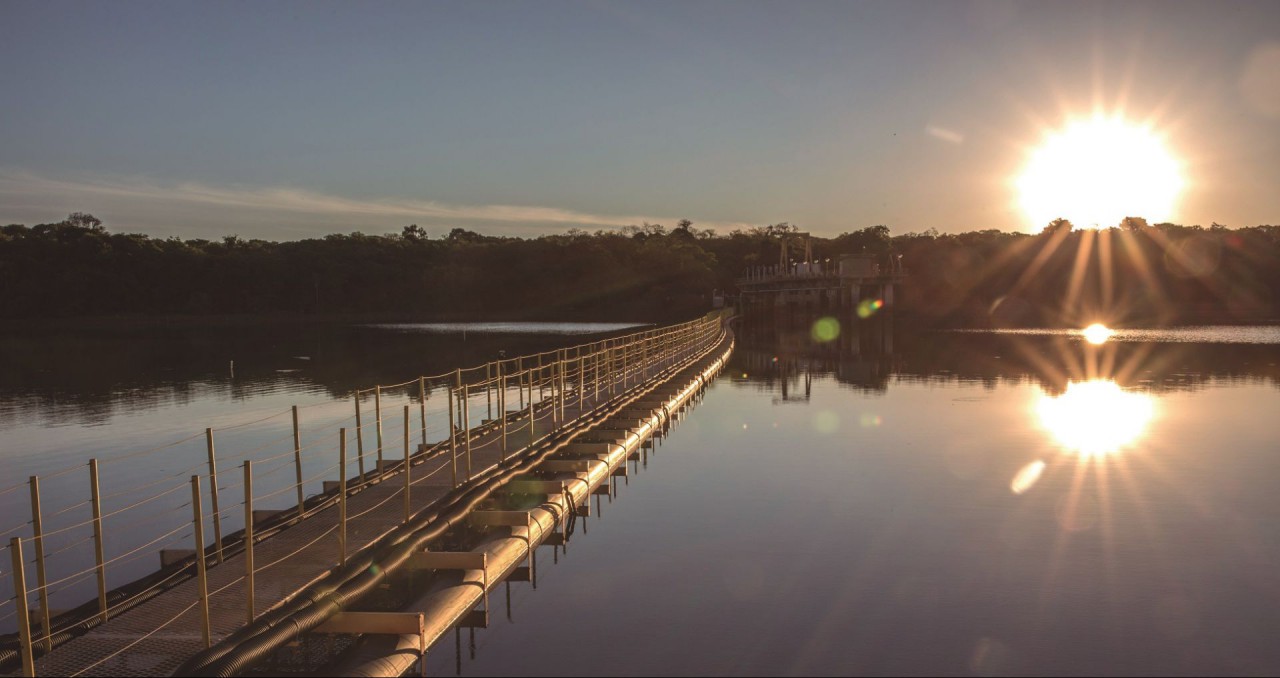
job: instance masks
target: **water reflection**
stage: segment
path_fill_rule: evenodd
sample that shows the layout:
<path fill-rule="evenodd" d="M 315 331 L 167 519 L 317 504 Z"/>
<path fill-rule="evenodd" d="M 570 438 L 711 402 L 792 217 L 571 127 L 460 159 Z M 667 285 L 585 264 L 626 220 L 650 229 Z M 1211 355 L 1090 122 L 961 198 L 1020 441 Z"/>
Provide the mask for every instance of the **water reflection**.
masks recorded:
<path fill-rule="evenodd" d="M 1061 674 L 1266 673 L 1280 664 L 1272 629 L 1280 627 L 1279 512 L 1273 417 L 1280 408 L 1280 344 L 1220 344 L 1210 332 L 1201 343 L 1116 339 L 1095 347 L 1074 336 L 926 332 L 877 316 L 864 322 L 838 317 L 839 331 L 813 339 L 814 318 L 740 325 L 733 363 L 689 419 L 663 445 L 664 463 L 649 465 L 649 484 L 609 507 L 611 526 L 574 539 L 569 560 L 546 570 L 537 596 L 524 586 L 523 618 L 556 621 L 480 630 L 483 650 L 467 671 L 483 674 L 597 675 L 618 671 L 618 647 L 625 647 L 627 672 L 743 673 L 902 674 L 1017 673 Z M 317 331 L 308 346 L 240 343 L 236 378 L 292 379 L 341 392 L 361 374 L 356 364 L 366 356 L 364 383 L 402 378 L 404 365 L 449 359 L 429 337 L 367 330 Z M 164 365 L 180 365 L 189 336 L 168 350 L 142 343 L 115 366 L 87 338 L 49 347 L 87 373 L 83 398 L 120 402 L 164 384 L 184 384 L 193 367 L 145 371 L 148 350 Z M 211 384 L 226 384 L 221 350 L 195 353 Z M 78 501 L 87 495 L 83 473 L 65 477 L 64 496 Z M 56 366 L 56 387 L 72 398 L 79 374 Z M 36 368 L 17 367 L 29 387 L 46 389 Z M 626 641 L 582 644 L 578 639 L 603 634 Z M 21 493 L 13 492 L 11 516 L 24 516 Z M 1097 423 L 1128 408 L 1130 414 L 1108 427 Z M 509 346 L 470 343 L 476 354 Z M 1151 401 L 1145 425 L 1143 410 L 1129 395 Z M 92 598 L 91 582 L 70 604 Z M 1058 414 L 1041 420 L 1042 399 Z M 435 653 L 437 671 L 453 656 Z M 1112 447 L 1123 453 L 1085 456 Z M 204 453 L 197 437 L 191 460 Z M 112 489 L 131 484 L 107 477 Z"/>
<path fill-rule="evenodd" d="M 346 398 L 354 388 L 403 381 L 407 375 L 441 373 L 459 364 L 479 363 L 498 354 L 542 350 L 578 340 L 559 335 L 449 334 L 398 331 L 339 324 L 8 331 L 0 336 L 0 430 L 20 426 L 105 425 L 119 416 L 208 402 L 242 404 L 271 393 L 288 392 L 320 398 Z M 1069 382 L 1109 377 L 1123 389 L 1143 388 L 1155 392 L 1195 390 L 1219 379 L 1280 385 L 1276 343 L 1280 336 L 1270 328 L 1199 328 L 1175 337 L 1125 329 L 1099 347 L 1087 347 L 1078 331 L 1068 334 L 930 332 L 895 324 L 883 316 L 862 320 L 852 317 L 802 318 L 791 322 L 755 321 L 739 325 L 740 366 L 734 380 L 746 385 L 787 390 L 781 401 L 803 398 L 807 379 L 828 375 L 851 389 L 884 394 L 891 381 L 981 382 L 988 385 L 1034 380 L 1050 393 L 1063 393 Z M 821 320 L 821 341 L 814 339 L 814 326 Z M 1213 343 L 1246 340 L 1257 343 Z"/>
<path fill-rule="evenodd" d="M 562 581 L 527 601 L 524 617 L 557 621 L 489 630 L 470 673 L 588 675 L 670 672 L 672 665 L 689 674 L 958 675 L 1267 674 L 1280 664 L 1273 631 L 1280 624 L 1279 511 L 1273 418 L 1280 409 L 1279 344 L 1178 343 L 1115 339 L 1095 347 L 1080 336 L 930 333 L 839 318 L 841 331 L 827 342 L 813 339 L 814 317 L 776 326 L 742 325 L 732 366 L 686 423 L 663 445 L 664 463 L 653 465 L 647 489 L 614 506 L 611 527 L 576 543 Z M 1060 411 L 1065 441 L 1039 415 L 1044 398 Z M 1105 427 L 1093 404 L 1129 415 Z M 593 634 L 624 641 L 585 645 L 576 640 Z M 1074 444 L 1071 429 L 1100 429 Z M 1082 450 L 1117 449 L 1120 453 L 1085 457 Z"/>
<path fill-rule="evenodd" d="M 205 402 L 240 405 L 271 393 L 290 393 L 315 399 L 347 398 L 354 389 L 402 381 L 416 375 L 440 374 L 456 367 L 495 359 L 502 350 L 509 356 L 582 342 L 579 336 L 568 336 L 565 324 L 554 328 L 504 327 L 504 332 L 432 333 L 334 323 L 224 326 L 210 326 L 9 330 L 0 334 L 0 430 L 24 426 L 106 425 L 118 417 Z M 591 332 L 617 333 L 620 326 L 591 325 Z"/>
<path fill-rule="evenodd" d="M 735 352 L 734 363 L 743 367 L 731 373 L 736 382 L 778 392 L 774 402 L 778 404 L 809 401 L 814 377 L 832 376 L 839 383 L 851 389 L 883 393 L 888 387 L 890 376 L 902 366 L 895 361 L 893 324 L 883 319 L 863 320 L 827 316 L 813 321 L 778 322 L 771 320 L 751 320 L 738 326 L 738 347 Z"/>
<path fill-rule="evenodd" d="M 1115 334 L 1113 330 L 1099 323 L 1094 323 L 1085 328 L 1082 333 L 1086 341 L 1092 344 L 1097 345 L 1103 344 Z"/>
<path fill-rule="evenodd" d="M 1087 458 L 1113 453 L 1138 441 L 1152 418 L 1155 409 L 1151 396 L 1142 393 L 1123 391 L 1113 380 L 1093 380 L 1084 382 L 1069 382 L 1064 393 L 1057 395 L 1043 394 L 1035 406 L 1039 421 L 1058 442 L 1069 450 Z"/>
<path fill-rule="evenodd" d="M 989 387 L 1033 382 L 1050 395 L 1064 394 L 1071 383 L 1108 379 L 1125 391 L 1140 390 L 1154 394 L 1200 390 L 1214 383 L 1265 384 L 1280 389 L 1280 333 L 1267 328 L 1193 328 L 1181 333 L 1129 330 L 1117 331 L 1101 344 L 1088 343 L 1080 330 L 1053 332 L 941 332 L 915 328 L 881 316 L 867 320 L 839 318 L 840 332 L 830 341 L 818 341 L 812 336 L 815 319 L 761 320 L 743 323 L 738 329 L 739 347 L 735 363 L 743 367 L 732 374 L 738 384 L 785 392 L 789 402 L 816 377 L 833 377 L 841 384 L 864 392 L 885 393 L 891 383 L 980 383 Z"/>

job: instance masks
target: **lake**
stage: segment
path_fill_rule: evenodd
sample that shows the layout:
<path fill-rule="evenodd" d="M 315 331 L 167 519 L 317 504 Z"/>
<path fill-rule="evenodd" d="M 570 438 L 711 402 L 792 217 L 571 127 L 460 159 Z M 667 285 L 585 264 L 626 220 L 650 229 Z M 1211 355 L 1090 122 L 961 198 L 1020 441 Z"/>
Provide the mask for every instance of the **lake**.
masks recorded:
<path fill-rule="evenodd" d="M 743 327 L 731 367 L 603 510 L 552 567 L 540 566 L 540 586 L 512 585 L 512 623 L 497 596 L 494 627 L 461 640 L 461 661 L 449 641 L 436 650 L 427 672 L 473 675 L 815 674 L 1017 675 L 1032 674 L 1274 674 L 1280 662 L 1273 631 L 1280 626 L 1280 460 L 1280 339 L 1275 328 L 1192 328 L 1120 334 L 1101 346 L 1091 346 L 1075 332 L 895 333 L 887 323 L 843 324 L 835 341 L 816 342 L 808 324 Z"/>
<path fill-rule="evenodd" d="M 471 675 L 792 674 L 1274 674 L 1280 662 L 1273 629 L 1280 628 L 1280 502 L 1276 413 L 1280 411 L 1280 332 L 1265 326 L 1122 331 L 1097 346 L 1065 331 L 926 332 L 876 320 L 742 324 L 730 367 L 581 532 L 564 553 L 540 555 L 538 589 L 512 583 L 510 622 L 501 591 L 494 595 L 494 625 L 434 649 L 427 672 Z M 198 436 L 170 450 L 144 454 L 148 472 L 178 473 L 204 458 L 203 428 L 269 417 L 227 441 L 228 450 L 253 449 L 281 432 L 281 412 L 297 403 L 316 426 L 350 416 L 352 390 L 508 355 L 581 341 L 561 334 L 428 333 L 402 327 L 326 326 L 299 332 L 260 329 L 5 337 L 0 429 L 4 445 L 4 528 L 26 516 L 25 476 L 82 464 L 87 454 L 127 454 L 159 440 Z M 48 490 L 82 502 L 88 491 L 80 469 L 49 480 Z M 111 482 L 120 486 L 141 467 L 122 463 Z M 92 582 L 83 582 L 79 601 L 92 596 Z"/>
<path fill-rule="evenodd" d="M 0 531 L 5 551 L 11 536 L 31 537 L 28 476 L 39 475 L 52 610 L 67 609 L 96 596 L 94 574 L 82 572 L 94 564 L 88 459 L 99 458 L 108 587 L 115 587 L 155 570 L 161 548 L 191 548 L 190 474 L 207 472 L 206 428 L 214 429 L 224 534 L 241 528 L 239 465 L 244 458 L 255 460 L 255 508 L 280 509 L 292 506 L 292 406 L 298 406 L 305 494 L 320 493 L 324 479 L 335 478 L 339 426 L 355 437 L 354 391 L 398 383 L 381 394 L 387 454 L 399 457 L 403 406 L 419 414 L 417 377 L 450 375 L 455 368 L 479 365 L 503 355 L 513 357 L 624 333 L 641 325 L 621 323 L 315 324 L 286 323 L 230 326 L 181 326 L 11 330 L 0 334 Z M 428 383 L 428 439 L 441 440 L 448 429 L 440 378 Z M 373 392 L 361 392 L 368 457 L 373 457 Z M 12 593 L 0 601 L 0 633 L 14 630 Z M 13 590 L 7 552 L 0 568 L 0 592 Z M 489 415 L 482 396 L 470 412 L 473 425 Z M 206 523 L 213 509 L 205 496 Z M 34 567 L 27 568 L 34 587 Z M 35 559 L 28 543 L 26 557 Z"/>

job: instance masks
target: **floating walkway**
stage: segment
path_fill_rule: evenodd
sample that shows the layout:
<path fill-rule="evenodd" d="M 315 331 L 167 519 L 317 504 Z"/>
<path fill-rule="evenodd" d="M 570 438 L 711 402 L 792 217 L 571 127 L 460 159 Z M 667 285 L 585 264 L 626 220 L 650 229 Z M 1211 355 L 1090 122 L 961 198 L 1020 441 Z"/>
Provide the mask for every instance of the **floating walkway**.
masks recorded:
<path fill-rule="evenodd" d="M 649 438 L 722 367 L 733 342 L 719 316 L 539 355 L 504 360 L 457 373 L 448 390 L 449 433 L 444 440 L 413 445 L 411 407 L 404 406 L 402 448 L 396 456 L 382 448 L 384 417 L 379 404 L 375 416 L 379 458 L 364 471 L 364 448 L 347 450 L 352 431 L 339 429 L 339 460 L 322 494 L 304 500 L 301 461 L 297 467 L 297 508 L 255 512 L 254 463 L 242 464 L 244 530 L 208 541 L 204 532 L 211 521 L 201 511 L 217 475 L 191 477 L 193 542 L 190 554 L 167 554 L 178 562 L 147 583 L 109 597 L 99 576 L 99 605 L 82 619 L 49 619 L 28 607 L 49 584 L 28 591 L 22 568 L 32 546 L 17 538 L 10 541 L 18 616 L 34 622 L 20 627 L 16 653 L 3 657 L 9 675 L 237 675 L 307 632 L 336 634 L 362 643 L 340 669 L 352 675 L 399 675 L 456 623 L 476 625 L 474 614 L 487 615 L 487 591 L 506 577 L 536 578 L 535 548 L 542 543 L 558 543 L 568 522 L 587 510 L 587 502 Z M 362 600 L 406 571 L 450 572 L 406 612 L 360 612 Z M 439 551 L 431 545 L 463 527 L 486 538 L 471 550 Z M 500 414 L 476 424 L 469 411 L 479 393 Z M 426 441 L 427 391 L 421 378 L 420 427 Z M 505 508 L 512 494 L 534 502 L 523 510 Z M 357 413 L 357 436 L 374 437 Z M 299 448 L 295 413 L 294 454 Z M 358 453 L 360 470 L 350 471 Z"/>

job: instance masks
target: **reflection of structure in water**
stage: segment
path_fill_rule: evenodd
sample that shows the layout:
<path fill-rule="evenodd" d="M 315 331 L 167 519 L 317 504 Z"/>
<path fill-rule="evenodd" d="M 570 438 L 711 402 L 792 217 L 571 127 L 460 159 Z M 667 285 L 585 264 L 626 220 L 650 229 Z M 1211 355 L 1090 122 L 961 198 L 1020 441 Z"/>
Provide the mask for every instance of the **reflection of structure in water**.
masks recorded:
<path fill-rule="evenodd" d="M 311 393 L 345 400 L 357 387 L 401 381 L 406 374 L 438 374 L 458 365 L 492 360 L 503 350 L 510 355 L 548 350 L 580 341 L 562 334 L 509 334 L 469 333 L 465 341 L 460 333 L 405 332 L 344 323 L 262 323 L 157 328 L 143 324 L 123 328 L 9 331 L 0 334 L 0 429 L 35 420 L 45 425 L 96 425 L 109 423 L 115 416 L 150 412 L 157 408 L 213 400 L 240 403 L 277 393 Z M 596 335 L 582 335 L 593 337 L 622 333 L 617 330 Z M 234 375 L 228 369 L 228 361 L 234 361 Z"/>
<path fill-rule="evenodd" d="M 1111 341 L 1096 347 L 1077 336 L 941 332 L 903 333 L 899 348 L 902 359 L 895 378 L 900 381 L 941 380 L 990 384 L 1034 381 L 1050 394 L 1063 394 L 1070 383 L 1102 379 L 1113 380 L 1122 388 L 1161 392 L 1198 390 L 1219 379 L 1228 382 L 1269 384 L 1280 388 L 1280 345 L 1271 344 Z"/>
<path fill-rule="evenodd" d="M 847 319 L 839 323 L 838 335 L 827 342 L 814 339 L 811 323 L 785 323 L 746 321 L 738 330 L 739 345 L 734 357 L 737 372 L 745 381 L 776 387 L 781 394 L 773 401 L 777 404 L 809 401 L 813 376 L 833 375 L 837 381 L 861 389 L 884 392 L 894 367 L 892 322 L 888 319 L 858 320 Z"/>
<path fill-rule="evenodd" d="M 781 391 L 786 402 L 804 401 L 813 377 L 830 374 L 843 384 L 874 392 L 886 391 L 890 375 L 897 381 L 977 382 L 989 385 L 1033 381 L 1050 394 L 1063 394 L 1070 383 L 1101 379 L 1112 379 L 1122 388 L 1159 392 L 1200 390 L 1218 380 L 1280 387 L 1280 344 L 1111 341 L 1096 347 L 1073 335 L 1034 335 L 936 331 L 904 331 L 894 334 L 895 319 L 881 315 L 865 320 L 840 319 L 838 335 L 825 342 L 814 339 L 814 315 L 806 322 L 770 317 L 746 316 L 738 328 L 739 343 L 732 362 L 734 380 Z"/>

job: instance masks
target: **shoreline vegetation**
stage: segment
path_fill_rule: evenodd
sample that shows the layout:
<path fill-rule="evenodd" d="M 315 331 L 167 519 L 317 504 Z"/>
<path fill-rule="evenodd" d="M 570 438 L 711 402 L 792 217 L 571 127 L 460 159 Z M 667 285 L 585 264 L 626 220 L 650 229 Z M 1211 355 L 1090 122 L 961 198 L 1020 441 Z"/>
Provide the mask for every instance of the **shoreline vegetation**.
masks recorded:
<path fill-rule="evenodd" d="M 654 223 L 589 233 L 578 229 L 532 238 L 488 236 L 458 227 L 435 239 L 414 224 L 390 235 L 340 234 L 298 241 L 275 242 L 229 236 L 219 240 L 163 238 L 111 231 L 91 215 L 76 212 L 60 223 L 0 226 L 0 328 L 118 328 L 296 323 L 499 321 L 602 321 L 663 322 L 692 317 L 710 308 L 713 289 L 734 296 L 734 279 L 749 267 L 777 264 L 781 238 L 799 230 L 785 223 L 718 234 L 684 220 L 672 229 Z M 1235 228 L 1150 224 L 1128 217 L 1116 229 L 1076 230 L 1060 219 L 1037 235 L 987 230 L 956 234 L 929 232 L 892 235 L 885 225 L 810 240 L 815 259 L 833 261 L 843 254 L 870 253 L 885 261 L 900 256 L 908 277 L 899 295 L 898 318 L 930 327 L 1078 327 L 1098 320 L 1110 325 L 1150 325 L 1273 322 L 1280 317 L 1280 225 Z"/>

